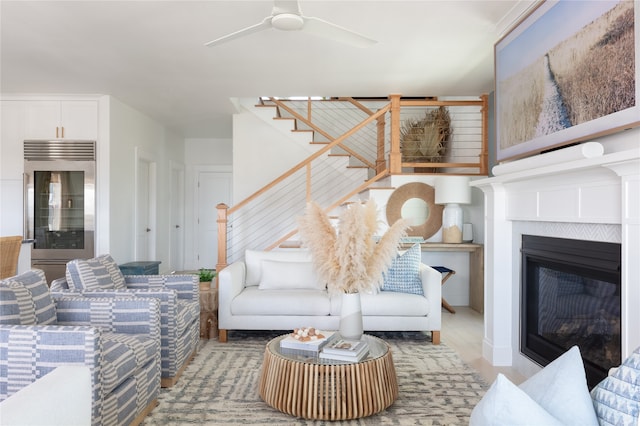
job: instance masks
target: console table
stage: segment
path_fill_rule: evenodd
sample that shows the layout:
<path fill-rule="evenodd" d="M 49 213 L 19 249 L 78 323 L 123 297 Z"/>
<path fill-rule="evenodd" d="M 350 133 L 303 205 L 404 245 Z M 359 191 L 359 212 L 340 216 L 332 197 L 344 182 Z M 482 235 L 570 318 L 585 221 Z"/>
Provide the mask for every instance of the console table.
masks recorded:
<path fill-rule="evenodd" d="M 480 313 L 484 313 L 484 254 L 483 245 L 472 243 L 432 243 L 426 242 L 420 244 L 422 251 L 429 252 L 469 252 L 469 303 L 470 307 Z M 412 244 L 403 244 L 403 247 L 410 247 Z"/>
<path fill-rule="evenodd" d="M 118 265 L 123 275 L 158 275 L 159 271 L 159 267 L 160 261 L 137 261 Z"/>

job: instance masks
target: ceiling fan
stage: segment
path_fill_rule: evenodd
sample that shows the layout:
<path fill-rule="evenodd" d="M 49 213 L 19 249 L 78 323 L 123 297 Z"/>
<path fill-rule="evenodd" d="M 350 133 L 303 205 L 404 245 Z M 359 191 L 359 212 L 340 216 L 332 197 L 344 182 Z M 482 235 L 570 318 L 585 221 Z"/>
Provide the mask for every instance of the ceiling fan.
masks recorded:
<path fill-rule="evenodd" d="M 280 0 L 275 0 L 271 15 L 266 17 L 259 23 L 245 28 L 205 43 L 206 46 L 214 46 L 241 37 L 254 33 L 273 28 L 286 31 L 300 31 L 360 48 L 371 46 L 378 42 L 374 40 L 352 31 L 318 18 L 304 16 L 301 11 L 298 1 Z"/>

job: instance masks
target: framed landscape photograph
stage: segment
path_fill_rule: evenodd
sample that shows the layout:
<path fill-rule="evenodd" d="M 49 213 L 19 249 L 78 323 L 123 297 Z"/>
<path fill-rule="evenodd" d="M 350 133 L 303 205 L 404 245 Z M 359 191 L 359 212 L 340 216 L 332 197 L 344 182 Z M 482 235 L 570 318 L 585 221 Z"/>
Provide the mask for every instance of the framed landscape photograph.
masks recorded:
<path fill-rule="evenodd" d="M 551 149 L 595 138 L 640 125 L 639 89 L 638 84 L 640 57 L 638 47 L 640 31 L 635 23 L 638 19 L 640 5 L 632 0 L 612 1 L 548 1 L 539 5 L 495 44 L 496 122 L 496 155 L 498 162 L 528 156 Z"/>

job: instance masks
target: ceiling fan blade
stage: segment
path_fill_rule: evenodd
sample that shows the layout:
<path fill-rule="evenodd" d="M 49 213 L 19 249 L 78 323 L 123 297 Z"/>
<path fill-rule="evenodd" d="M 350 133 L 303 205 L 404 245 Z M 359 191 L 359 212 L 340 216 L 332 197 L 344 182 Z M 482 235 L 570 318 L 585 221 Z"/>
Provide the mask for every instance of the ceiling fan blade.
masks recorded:
<path fill-rule="evenodd" d="M 254 25 L 237 31 L 224 36 L 205 43 L 205 46 L 212 46 L 221 44 L 237 38 L 238 38 L 254 33 L 269 29 L 272 27 L 271 22 L 273 16 L 269 16 L 259 23 Z"/>
<path fill-rule="evenodd" d="M 347 29 L 315 17 L 304 17 L 305 23 L 302 31 L 315 35 L 360 48 L 369 47 L 377 43 L 377 41 Z"/>

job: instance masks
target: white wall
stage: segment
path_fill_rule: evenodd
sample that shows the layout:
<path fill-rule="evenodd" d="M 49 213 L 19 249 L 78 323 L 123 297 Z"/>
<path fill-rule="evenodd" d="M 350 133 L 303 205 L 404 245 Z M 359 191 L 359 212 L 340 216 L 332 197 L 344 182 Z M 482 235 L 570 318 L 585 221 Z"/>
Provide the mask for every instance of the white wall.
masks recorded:
<path fill-rule="evenodd" d="M 184 164 L 184 142 L 177 136 L 169 132 L 159 123 L 111 96 L 108 101 L 109 121 L 109 142 L 108 165 L 101 162 L 100 166 L 107 167 L 109 184 L 108 193 L 108 215 L 110 222 L 108 226 L 108 248 L 101 245 L 101 249 L 107 249 L 118 263 L 125 263 L 135 260 L 135 180 L 136 152 L 152 159 L 157 165 L 156 183 L 157 189 L 156 214 L 156 259 L 136 259 L 140 260 L 161 260 L 160 271 L 167 272 L 169 268 L 170 220 L 169 196 L 170 180 L 170 162 Z M 104 179 L 104 173 L 98 174 Z"/>
<path fill-rule="evenodd" d="M 310 153 L 310 147 L 292 143 L 292 139 L 250 112 L 243 110 L 233 116 L 233 164 L 234 176 L 233 191 L 234 203 L 238 203 L 308 157 Z"/>
<path fill-rule="evenodd" d="M 224 139 L 206 138 L 188 138 L 184 140 L 184 153 L 185 163 L 187 167 L 197 165 L 232 165 L 233 161 L 233 140 L 225 138 Z"/>

